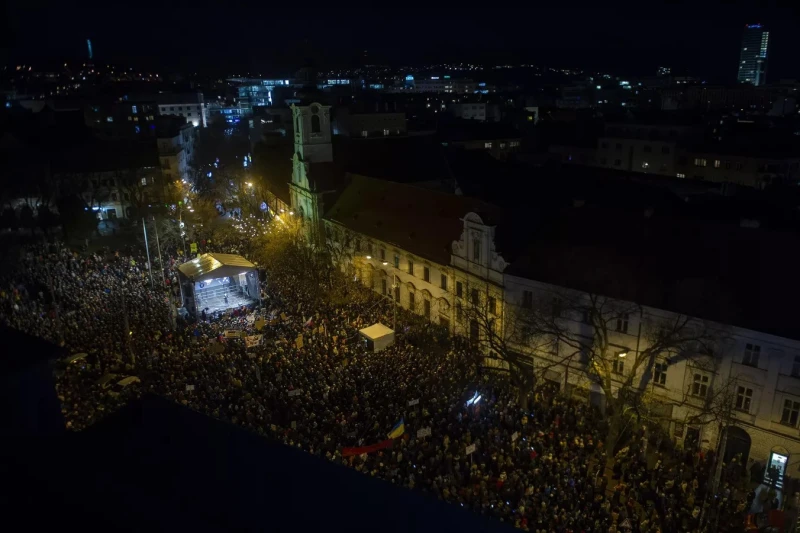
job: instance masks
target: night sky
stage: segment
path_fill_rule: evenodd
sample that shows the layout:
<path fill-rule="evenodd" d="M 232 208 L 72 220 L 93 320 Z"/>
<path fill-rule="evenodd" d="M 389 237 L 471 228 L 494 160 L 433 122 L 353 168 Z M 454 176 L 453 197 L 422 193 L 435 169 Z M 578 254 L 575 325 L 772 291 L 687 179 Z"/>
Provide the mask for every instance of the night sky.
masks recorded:
<path fill-rule="evenodd" d="M 621 74 L 652 74 L 659 65 L 672 66 L 674 72 L 692 74 L 708 80 L 726 82 L 735 80 L 739 42 L 745 22 L 766 23 L 771 31 L 769 80 L 800 77 L 800 19 L 796 10 L 699 7 L 695 3 L 682 5 L 642 2 L 646 10 L 601 3 L 602 8 L 584 9 L 578 8 L 495 9 L 488 5 L 481 9 L 427 9 L 421 5 L 383 3 L 383 10 L 346 7 L 327 9 L 304 8 L 294 12 L 282 7 L 290 4 L 260 1 L 216 3 L 214 7 L 163 7 L 169 3 L 124 3 L 124 8 L 80 9 L 67 2 L 21 2 L 13 0 L 7 4 L 9 32 L 6 63 L 84 57 L 86 37 L 93 39 L 96 62 L 128 63 L 141 68 L 195 70 L 216 74 L 256 72 L 266 75 L 289 75 L 309 58 L 319 67 L 358 66 L 365 49 L 369 62 L 397 65 L 445 61 L 528 62 L 550 66 L 606 70 Z"/>

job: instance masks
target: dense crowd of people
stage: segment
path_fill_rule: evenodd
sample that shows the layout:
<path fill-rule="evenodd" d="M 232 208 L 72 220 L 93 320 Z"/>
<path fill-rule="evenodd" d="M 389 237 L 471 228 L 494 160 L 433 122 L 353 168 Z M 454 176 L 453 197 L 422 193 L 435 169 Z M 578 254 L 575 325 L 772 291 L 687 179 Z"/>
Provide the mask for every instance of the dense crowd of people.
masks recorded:
<path fill-rule="evenodd" d="M 141 393 L 155 393 L 212 416 L 409 489 L 415 489 L 532 532 L 671 532 L 722 529 L 729 524 L 742 524 L 747 504 L 727 485 L 721 497 L 704 506 L 713 458 L 707 455 L 661 449 L 645 454 L 647 435 L 637 435 L 614 457 L 607 457 L 602 417 L 589 405 L 542 392 L 521 406 L 515 391 L 503 379 L 481 371 L 479 355 L 456 339 L 446 346 L 421 342 L 400 315 L 397 329 L 404 332 L 393 346 L 377 354 L 368 352 L 357 336 L 359 329 L 378 322 L 391 324 L 392 307 L 379 298 L 363 297 L 341 305 L 318 303 L 317 288 L 298 283 L 290 272 L 272 277 L 263 286 L 264 302 L 253 309 L 239 308 L 214 319 L 187 321 L 171 316 L 179 260 L 171 260 L 165 271 L 168 288 L 158 282 L 153 290 L 144 258 L 130 250 L 113 253 L 79 254 L 56 242 L 24 248 L 19 261 L 0 278 L 0 319 L 5 325 L 58 343 L 70 354 L 87 354 L 61 366 L 57 387 L 68 427 L 80 431 Z M 352 451 L 391 440 L 386 437 L 402 420 L 405 431 L 388 446 Z M 116 385 L 125 375 L 139 378 L 123 388 Z M 221 241 L 224 252 L 245 248 Z M 264 336 L 249 348 L 245 337 Z M 229 330 L 241 332 L 243 338 L 225 338 Z"/>

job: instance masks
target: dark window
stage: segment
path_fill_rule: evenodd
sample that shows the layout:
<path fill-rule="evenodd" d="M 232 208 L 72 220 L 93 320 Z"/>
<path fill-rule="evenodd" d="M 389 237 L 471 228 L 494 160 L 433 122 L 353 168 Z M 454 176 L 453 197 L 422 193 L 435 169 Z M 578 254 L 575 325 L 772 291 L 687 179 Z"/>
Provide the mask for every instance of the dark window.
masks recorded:
<path fill-rule="evenodd" d="M 409 310 L 414 311 L 415 311 L 415 293 L 413 292 L 409 292 Z"/>
<path fill-rule="evenodd" d="M 478 238 L 474 238 L 473 241 L 473 261 L 480 261 L 481 259 L 481 240 Z"/>
<path fill-rule="evenodd" d="M 615 374 L 619 374 L 619 375 L 623 374 L 624 368 L 624 360 L 620 358 L 618 358 L 613 361 L 612 366 L 612 372 Z"/>
<path fill-rule="evenodd" d="M 781 419 L 781 423 L 795 427 L 798 422 L 798 415 L 800 412 L 800 402 L 786 399 L 784 403 L 784 406 Z"/>
<path fill-rule="evenodd" d="M 463 297 L 463 286 L 462 282 L 458 281 L 456 283 L 456 295 L 459 297 Z"/>
<path fill-rule="evenodd" d="M 616 149 L 617 151 L 621 151 L 622 149 L 622 143 L 616 143 Z"/>
<path fill-rule="evenodd" d="M 643 150 L 643 152 L 648 153 L 652 152 L 652 147 L 649 145 L 644 145 Z"/>
<path fill-rule="evenodd" d="M 495 298 L 490 296 L 489 298 L 488 296 L 488 311 L 493 314 L 497 314 L 496 305 L 496 300 Z"/>
<path fill-rule="evenodd" d="M 398 284 L 394 286 L 395 298 L 396 301 L 399 305 L 400 301 L 400 288 L 399 284 Z"/>
<path fill-rule="evenodd" d="M 523 291 L 523 296 L 522 307 L 527 309 L 531 309 L 532 307 L 533 299 L 533 295 L 531 291 Z"/>
<path fill-rule="evenodd" d="M 795 356 L 794 359 L 792 367 L 791 375 L 795 377 L 800 377 L 800 356 Z"/>
<path fill-rule="evenodd" d="M 431 304 L 430 300 L 425 299 L 423 303 L 424 303 L 424 316 L 429 319 L 430 319 L 431 309 Z"/>
<path fill-rule="evenodd" d="M 670 152 L 670 147 L 668 146 L 662 146 L 662 153 L 665 154 L 669 154 Z"/>
<path fill-rule="evenodd" d="M 622 162 L 620 159 L 615 159 L 614 164 L 614 166 L 618 166 L 617 167 L 621 166 Z"/>
<path fill-rule="evenodd" d="M 654 368 L 654 384 L 661 386 L 665 386 L 666 381 L 667 363 L 655 363 Z"/>
<path fill-rule="evenodd" d="M 440 286 L 442 290 L 447 290 L 447 277 L 445 274 L 441 274 Z"/>
<path fill-rule="evenodd" d="M 311 118 L 311 129 L 312 133 L 319 133 L 321 132 L 321 128 L 320 119 L 318 115 L 312 115 Z"/>
<path fill-rule="evenodd" d="M 408 268 L 407 272 L 412 275 L 414 275 L 414 264 L 412 260 L 410 259 L 408 259 Z"/>
<path fill-rule="evenodd" d="M 760 346 L 755 344 L 751 344 L 747 343 L 745 349 L 742 364 L 758 368 L 758 366 L 760 355 Z"/>
<path fill-rule="evenodd" d="M 394 255 L 394 267 L 399 269 L 400 259 L 398 255 Z"/>
<path fill-rule="evenodd" d="M 736 409 L 742 411 L 749 413 L 753 394 L 753 390 L 749 388 L 741 386 L 737 386 L 737 390 L 736 405 Z"/>
<path fill-rule="evenodd" d="M 387 295 L 387 282 L 386 278 L 381 280 L 382 294 Z"/>
<path fill-rule="evenodd" d="M 626 333 L 628 332 L 629 319 L 629 315 L 626 313 L 617 318 L 616 330 L 617 332 Z"/>
<path fill-rule="evenodd" d="M 478 342 L 479 338 L 479 323 L 475 320 L 470 321 L 470 341 L 474 343 Z"/>
<path fill-rule="evenodd" d="M 479 305 L 480 302 L 479 293 L 478 289 L 472 289 L 471 292 L 471 300 L 474 306 L 475 305 Z"/>
<path fill-rule="evenodd" d="M 381 248 L 379 252 L 380 252 L 380 257 L 381 261 L 385 261 L 386 256 L 386 252 L 385 249 Z"/>
<path fill-rule="evenodd" d="M 708 390 L 709 378 L 708 376 L 696 373 L 693 377 L 692 392 L 692 396 L 702 397 L 706 397 Z"/>
<path fill-rule="evenodd" d="M 430 282 L 430 271 L 429 267 L 425 266 L 423 268 L 423 280 L 427 282 Z"/>

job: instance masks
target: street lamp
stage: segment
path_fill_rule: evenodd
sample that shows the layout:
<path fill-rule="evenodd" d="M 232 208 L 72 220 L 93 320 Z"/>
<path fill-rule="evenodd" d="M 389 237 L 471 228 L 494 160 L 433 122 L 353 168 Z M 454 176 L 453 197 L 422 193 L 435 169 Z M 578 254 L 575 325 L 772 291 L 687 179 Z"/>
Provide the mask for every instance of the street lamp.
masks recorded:
<path fill-rule="evenodd" d="M 627 356 L 628 352 L 626 351 L 622 351 L 622 352 L 617 353 L 618 357 L 623 358 Z"/>

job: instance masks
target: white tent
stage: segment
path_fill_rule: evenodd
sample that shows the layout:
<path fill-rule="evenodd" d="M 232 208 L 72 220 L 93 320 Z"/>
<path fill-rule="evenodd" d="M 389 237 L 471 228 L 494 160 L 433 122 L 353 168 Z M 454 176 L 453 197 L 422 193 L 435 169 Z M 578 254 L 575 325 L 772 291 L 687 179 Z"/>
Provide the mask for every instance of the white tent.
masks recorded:
<path fill-rule="evenodd" d="M 394 343 L 395 331 L 379 323 L 360 330 L 359 333 L 366 340 L 367 346 L 370 351 L 377 352 L 381 351 Z"/>

